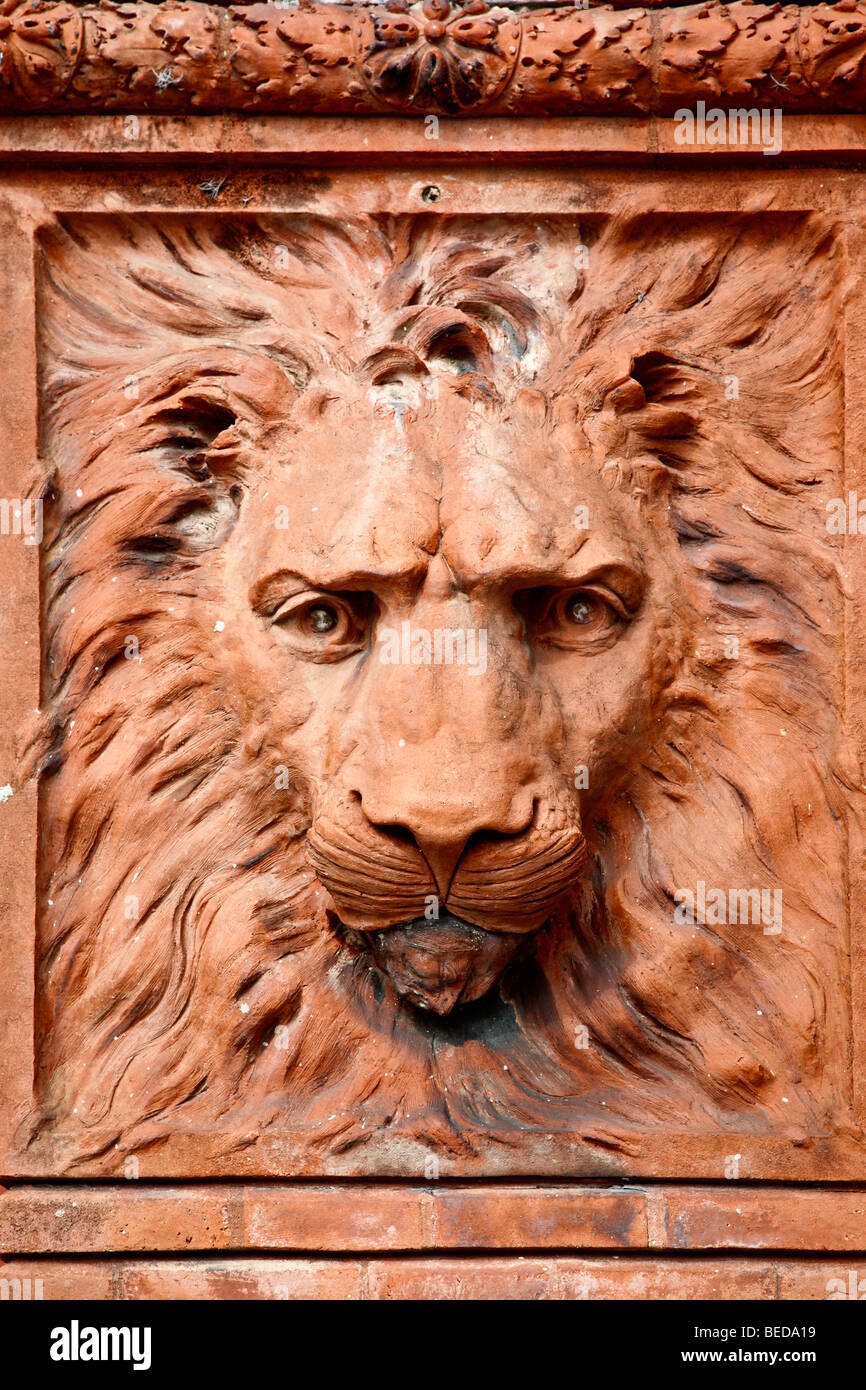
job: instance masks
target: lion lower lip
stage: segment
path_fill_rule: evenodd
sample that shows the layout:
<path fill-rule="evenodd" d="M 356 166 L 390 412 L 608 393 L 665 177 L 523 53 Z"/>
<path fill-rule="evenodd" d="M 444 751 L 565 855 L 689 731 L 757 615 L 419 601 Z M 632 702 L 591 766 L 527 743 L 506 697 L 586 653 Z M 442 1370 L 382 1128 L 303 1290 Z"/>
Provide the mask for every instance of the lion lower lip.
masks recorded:
<path fill-rule="evenodd" d="M 365 934 L 378 965 L 389 977 L 399 995 L 417 1007 L 443 1015 L 449 1013 L 459 1004 L 478 999 L 491 988 L 515 953 L 522 939 L 517 935 L 488 931 L 448 913 L 432 921 L 421 918 Z"/>

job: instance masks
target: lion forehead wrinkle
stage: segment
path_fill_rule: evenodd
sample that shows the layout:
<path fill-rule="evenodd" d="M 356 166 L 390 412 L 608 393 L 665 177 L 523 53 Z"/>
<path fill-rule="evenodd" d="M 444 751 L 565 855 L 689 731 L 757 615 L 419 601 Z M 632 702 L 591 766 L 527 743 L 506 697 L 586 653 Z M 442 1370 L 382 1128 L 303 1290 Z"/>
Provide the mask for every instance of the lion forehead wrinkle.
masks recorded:
<path fill-rule="evenodd" d="M 437 498 L 428 491 L 415 491 L 402 475 L 377 477 L 372 470 L 353 475 L 344 489 L 334 489 L 328 474 L 323 477 L 305 465 L 298 478 L 292 477 L 290 490 L 279 478 L 260 485 L 252 497 L 242 526 L 265 565 L 282 562 L 322 584 L 338 584 L 349 574 L 377 576 L 398 581 L 417 572 L 437 547 L 440 531 Z M 274 527 L 276 508 L 281 508 L 289 524 L 284 527 Z"/>

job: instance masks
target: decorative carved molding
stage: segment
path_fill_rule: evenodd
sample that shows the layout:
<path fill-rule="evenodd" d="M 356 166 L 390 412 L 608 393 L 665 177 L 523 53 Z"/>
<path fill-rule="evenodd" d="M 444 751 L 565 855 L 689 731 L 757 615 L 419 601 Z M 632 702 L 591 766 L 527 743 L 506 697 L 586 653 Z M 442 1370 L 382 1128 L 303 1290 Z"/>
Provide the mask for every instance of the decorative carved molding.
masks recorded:
<path fill-rule="evenodd" d="M 354 27 L 357 38 L 357 65 L 375 97 L 399 110 L 435 109 L 454 114 L 492 104 L 512 81 L 520 50 L 522 28 L 519 16 L 488 7 L 483 0 L 470 0 L 466 5 L 453 5 L 447 0 L 425 0 L 420 4 L 360 10 Z"/>
<path fill-rule="evenodd" d="M 292 9 L 263 4 L 240 7 L 191 3 L 51 4 L 6 0 L 0 18 L 0 112 L 208 112 L 228 110 L 293 113 L 517 114 L 668 113 L 698 100 L 736 105 L 744 102 L 801 111 L 858 111 L 866 107 L 866 3 L 848 0 L 832 5 L 710 4 L 680 8 L 559 7 L 518 11 L 477 0 L 455 5 L 446 0 L 389 0 L 388 5 L 309 5 Z"/>

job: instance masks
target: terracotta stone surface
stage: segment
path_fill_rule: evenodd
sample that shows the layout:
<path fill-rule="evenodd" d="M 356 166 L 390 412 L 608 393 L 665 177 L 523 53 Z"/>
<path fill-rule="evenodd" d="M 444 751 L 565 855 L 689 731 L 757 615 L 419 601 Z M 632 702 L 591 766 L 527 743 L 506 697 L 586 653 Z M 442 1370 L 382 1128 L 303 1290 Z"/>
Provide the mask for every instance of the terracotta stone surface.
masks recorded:
<path fill-rule="evenodd" d="M 655 1142 L 646 1112 L 613 1146 L 592 1143 L 590 1135 L 580 1132 L 561 1144 L 549 1132 L 513 1137 L 504 1145 L 497 1135 L 498 1154 L 453 1151 L 446 1145 L 431 1148 L 423 1143 L 383 1150 L 378 1135 L 373 1145 L 325 1155 L 298 1146 L 296 1134 L 280 1125 L 267 1125 L 255 1149 L 247 1143 L 227 1150 L 224 1137 L 199 1130 L 186 1137 L 182 1130 L 173 1138 L 173 1147 L 128 1145 L 124 1134 L 114 1141 L 121 1145 L 107 1156 L 102 1171 L 122 1172 L 130 1148 L 138 1163 L 140 1176 L 177 1176 L 186 1172 L 235 1173 L 391 1173 L 403 1177 L 422 1177 L 432 1156 L 446 1173 L 494 1174 L 509 1171 L 537 1172 L 556 1177 L 571 1171 L 623 1176 L 633 1170 L 661 1176 L 671 1172 L 672 1152 L 668 1129 L 660 1123 Z M 715 1134 L 706 1126 L 679 1132 L 674 1152 L 677 1175 L 722 1179 L 730 1158 L 737 1158 L 740 1174 L 753 1180 L 759 1176 L 816 1178 L 830 1170 L 836 1178 L 855 1178 L 862 1174 L 856 1128 L 847 1133 L 839 1126 L 835 1140 L 819 1130 L 813 1135 L 792 1123 L 792 1096 L 777 1101 L 783 1123 L 730 1137 L 730 1131 Z M 155 208 L 172 201 L 190 211 L 210 196 L 190 187 L 185 176 L 154 175 L 143 188 L 105 191 L 104 174 L 79 179 L 74 187 L 59 175 L 46 173 L 27 177 L 28 198 L 35 193 L 49 206 L 71 202 L 85 216 L 87 206 L 102 205 L 105 197 L 122 200 L 116 207 L 152 217 Z M 755 210 L 769 195 L 780 201 L 779 230 L 790 225 L 781 209 L 786 196 L 791 207 L 807 207 L 819 197 L 831 217 L 840 218 L 856 193 L 856 174 L 810 175 L 788 171 L 771 177 L 757 170 L 736 185 L 734 207 L 752 199 Z M 694 181 L 634 178 L 624 169 L 613 188 L 607 173 L 584 185 L 586 203 L 597 202 L 600 194 L 627 207 L 628 199 L 651 195 L 663 209 L 677 208 L 680 223 L 684 214 L 703 217 L 723 199 L 721 184 Z M 555 171 L 528 179 L 524 173 L 512 189 L 499 183 L 499 196 L 510 214 L 525 219 L 514 190 L 517 186 L 524 201 L 548 208 L 552 227 L 567 228 L 562 219 L 563 191 L 570 197 L 573 185 Z M 311 181 L 303 195 L 316 215 L 337 216 L 339 208 L 359 198 L 370 177 L 367 173 Z M 470 176 L 455 165 L 447 175 L 448 200 L 464 197 L 477 235 L 484 233 L 484 220 L 478 217 L 478 205 L 490 200 L 495 184 L 485 187 L 476 169 Z M 407 214 L 418 198 L 417 171 L 376 173 L 376 195 Z M 62 1152 L 43 1146 L 41 1158 L 36 1148 L 17 1152 L 7 1164 L 8 1171 L 40 1171 L 49 1177 L 63 1160 Z M 247 185 L 243 183 L 221 189 L 215 207 L 241 211 Z M 841 282 L 831 259 L 826 261 L 822 292 L 833 296 Z M 259 183 L 259 199 L 268 205 L 286 195 L 266 180 Z M 115 219 L 102 217 L 100 236 L 117 237 Z M 577 1055 L 586 1049 L 574 1048 L 574 1064 L 581 1068 L 594 1063 Z M 26 958 L 21 957 L 22 998 L 27 992 Z M 42 231 L 40 244 L 50 248 L 55 231 Z M 758 950 L 774 950 L 772 936 L 758 942 Z M 856 315 L 856 298 L 847 297 L 845 313 Z M 10 252 L 26 263 L 26 250 L 16 251 L 14 236 Z M 121 391 L 120 408 L 137 408 Z M 16 795 L 6 808 L 13 814 L 22 803 Z M 827 1084 L 832 1072 L 822 1065 L 821 1084 Z M 680 234 L 684 247 L 692 233 L 686 225 Z M 857 352 L 856 334 L 852 334 L 848 357 Z M 756 229 L 767 223 L 763 213 L 753 222 Z M 856 243 L 850 237 L 845 240 L 849 257 Z M 821 442 L 823 451 L 832 447 L 832 435 Z M 21 547 L 16 537 L 6 537 L 6 544 Z M 589 215 L 587 226 L 594 227 L 598 212 Z M 7 408 L 22 410 L 18 396 Z M 49 1055 L 41 1043 L 38 1050 L 45 1063 Z M 26 1111 L 19 1102 L 16 1114 L 22 1120 Z M 837 1126 L 842 1112 L 833 1110 L 833 1121 Z M 55 774 L 49 773 L 44 786 L 50 787 Z M 246 225 L 251 225 L 253 214 L 246 212 Z M 856 423 L 856 415 L 850 416 L 848 429 Z M 46 306 L 42 322 L 50 324 Z M 23 222 L 15 224 L 27 237 Z M 207 1039 L 211 1050 L 216 1034 Z"/>
<path fill-rule="evenodd" d="M 421 216 L 184 218 L 62 216 L 38 237 L 37 298 L 45 478 L 43 715 L 32 736 L 32 765 L 42 774 L 37 1102 L 27 1146 L 37 1159 L 118 1170 L 127 1153 L 145 1158 L 171 1134 L 205 1130 L 227 1154 L 247 1152 L 263 1132 L 319 1155 L 382 1153 L 399 1171 L 405 1148 L 458 1159 L 558 1130 L 625 1152 L 634 1133 L 742 1131 L 798 1138 L 851 1132 L 843 1063 L 848 1021 L 840 935 L 846 826 L 859 810 L 840 725 L 838 544 L 815 497 L 832 496 L 840 475 L 841 379 L 836 328 L 843 288 L 840 239 L 827 218 L 762 216 L 666 223 L 620 203 L 616 219 Z M 777 766 L 771 782 L 748 754 L 757 743 Z"/>
<path fill-rule="evenodd" d="M 36 1260 L 14 1260 L 0 1266 L 0 1280 L 6 1279 L 14 1298 L 18 1279 L 23 1296 L 49 1299 L 144 1300 L 248 1299 L 265 1300 L 600 1300 L 604 1299 L 764 1301 L 795 1299 L 819 1301 L 848 1296 L 851 1288 L 865 1288 L 866 1262 L 845 1256 L 832 1260 L 624 1257 L 573 1257 L 528 1255 L 507 1257 L 433 1257 L 425 1259 L 296 1259 L 99 1261 L 55 1263 Z"/>
<path fill-rule="evenodd" d="M 866 10 L 861 6 L 489 7 L 481 3 L 371 6 L 19 5 L 5 0 L 0 34 L 0 315 L 17 329 L 0 342 L 0 561 L 5 581 L 0 676 L 0 926 L 4 942 L 0 1066 L 0 1295 L 57 1298 L 853 1298 L 866 1286 L 863 796 L 866 606 L 858 521 L 866 455 Z M 711 145 L 682 143 L 678 109 L 702 102 L 778 113 L 779 150 L 730 134 Z"/>
<path fill-rule="evenodd" d="M 0 1195 L 0 1248 L 8 1255 L 176 1252 L 213 1250 L 372 1251 L 511 1249 L 662 1251 L 762 1250 L 860 1252 L 866 1247 L 866 1191 L 823 1191 L 787 1186 L 767 1189 L 732 1185 L 699 1189 L 671 1186 L 596 1188 L 576 1185 L 379 1187 L 367 1185 L 253 1184 L 148 1187 L 129 1182 L 122 1186 L 20 1186 Z"/>
<path fill-rule="evenodd" d="M 280 179 L 295 198 L 301 170 L 318 167 L 318 189 L 325 191 L 324 169 L 336 161 L 355 170 L 373 170 L 379 183 L 383 157 L 392 165 L 410 165 L 421 157 L 446 199 L 456 191 L 457 166 L 470 160 L 470 167 L 458 170 L 462 190 L 489 164 L 493 139 L 506 143 L 511 167 L 531 168 L 539 161 L 569 169 L 578 158 L 582 166 L 615 165 L 623 178 L 642 168 L 648 178 L 662 155 L 678 170 L 688 163 L 703 170 L 708 164 L 758 168 L 765 178 L 772 172 L 760 146 L 722 141 L 713 147 L 678 143 L 676 121 L 665 117 L 498 118 L 496 123 L 472 118 L 440 118 L 433 149 L 423 122 L 384 115 L 325 120 L 319 117 L 239 115 L 232 113 L 189 119 L 180 116 L 136 115 L 134 126 L 126 116 L 11 116 L 0 121 L 0 154 L 10 166 L 63 158 L 75 160 L 77 178 L 67 184 L 65 203 L 75 203 L 90 168 L 134 155 L 149 172 L 167 163 L 187 162 L 188 184 L 199 206 L 234 207 L 245 197 L 263 205 L 279 204 Z M 790 114 L 784 120 L 785 185 L 791 176 L 789 161 L 829 159 L 842 164 L 861 161 L 866 140 L 866 116 Z M 214 160 L 224 182 L 214 197 L 199 187 L 201 159 Z M 136 205 L 135 193 L 121 180 L 116 191 L 125 204 Z M 418 180 L 417 169 L 411 176 L 416 206 L 429 180 Z M 676 186 L 666 181 L 660 186 L 669 205 Z M 507 186 L 498 181 L 498 197 L 507 196 Z M 578 196 L 582 202 L 587 192 L 581 184 Z M 291 159 L 291 178 L 283 161 Z"/>

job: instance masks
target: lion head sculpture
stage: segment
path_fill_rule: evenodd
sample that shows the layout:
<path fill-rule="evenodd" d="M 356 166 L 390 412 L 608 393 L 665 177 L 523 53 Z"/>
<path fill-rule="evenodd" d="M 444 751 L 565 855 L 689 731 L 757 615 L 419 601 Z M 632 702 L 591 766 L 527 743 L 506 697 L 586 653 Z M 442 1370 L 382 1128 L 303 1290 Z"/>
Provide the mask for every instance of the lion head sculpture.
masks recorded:
<path fill-rule="evenodd" d="M 563 1129 L 607 1145 L 634 1130 L 827 1127 L 845 1105 L 844 866 L 851 782 L 839 741 L 841 590 L 823 511 L 841 453 L 835 322 L 841 271 L 832 229 L 819 217 L 541 219 L 427 216 L 68 218 L 44 233 L 40 317 L 45 462 L 44 721 L 37 745 L 43 853 L 39 947 L 39 1133 L 63 1137 L 72 1161 L 154 1146 L 176 1131 L 220 1133 L 227 1151 L 277 1128 L 328 1154 L 411 1139 L 458 1154 Z M 677 910 L 696 884 L 773 894 L 784 920 L 735 921 Z"/>

